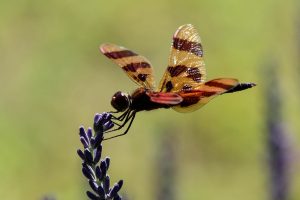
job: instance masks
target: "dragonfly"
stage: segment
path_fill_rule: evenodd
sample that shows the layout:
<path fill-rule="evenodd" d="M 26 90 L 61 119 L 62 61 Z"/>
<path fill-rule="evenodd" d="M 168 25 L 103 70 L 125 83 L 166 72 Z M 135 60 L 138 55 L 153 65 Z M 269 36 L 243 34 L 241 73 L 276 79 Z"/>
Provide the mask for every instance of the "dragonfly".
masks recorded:
<path fill-rule="evenodd" d="M 100 45 L 100 52 L 115 63 L 120 66 L 132 81 L 136 83 L 139 87 L 130 94 L 120 91 L 116 92 L 112 97 L 111 104 L 114 109 L 111 113 L 122 113 L 118 116 L 113 115 L 112 121 L 118 126 L 109 132 L 120 130 L 127 125 L 127 127 L 123 133 L 110 137 L 104 139 L 110 139 L 124 135 L 128 132 L 137 113 L 141 111 L 149 111 L 161 108 L 171 108 L 178 112 L 191 112 L 197 110 L 205 105 L 214 98 L 225 93 L 232 93 L 254 87 L 256 84 L 251 82 L 245 83 L 240 83 L 236 78 L 218 78 L 206 81 L 206 70 L 203 55 L 204 53 L 200 37 L 194 26 L 190 24 L 186 24 L 179 27 L 173 36 L 168 65 L 164 74 L 157 88 L 155 87 L 152 64 L 146 58 L 124 47 L 109 43 Z"/>

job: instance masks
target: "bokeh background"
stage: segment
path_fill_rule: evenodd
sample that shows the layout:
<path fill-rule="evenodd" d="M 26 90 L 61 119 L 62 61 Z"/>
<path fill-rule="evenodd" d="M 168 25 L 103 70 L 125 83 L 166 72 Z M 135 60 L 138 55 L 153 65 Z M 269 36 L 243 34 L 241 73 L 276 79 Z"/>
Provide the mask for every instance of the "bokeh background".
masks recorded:
<path fill-rule="evenodd" d="M 161 110 L 139 113 L 128 135 L 104 143 L 104 155 L 109 155 L 112 160 L 109 173 L 113 182 L 124 179 L 123 194 L 130 199 L 167 199 L 171 200 L 190 199 L 230 200 L 234 199 L 255 200 L 275 199 L 272 195 L 276 190 L 276 184 L 281 184 L 283 196 L 277 199 L 286 199 L 296 200 L 300 198 L 299 146 L 300 142 L 299 104 L 300 68 L 300 7 L 296 0 L 279 1 L 265 0 L 240 1 L 236 0 L 199 1 L 195 0 L 177 1 L 123 1 L 119 0 L 105 1 L 72 1 L 2 0 L 0 4 L 0 191 L 0 198 L 8 200 L 29 199 L 42 199 L 46 196 L 70 200 L 88 199 L 85 195 L 88 185 L 81 172 L 81 162 L 75 152 L 81 145 L 78 138 L 79 125 L 91 126 L 95 112 L 111 111 L 110 98 L 118 90 L 132 92 L 136 87 L 117 66 L 99 53 L 98 47 L 101 43 L 110 42 L 125 46 L 147 57 L 154 67 L 157 84 L 166 67 L 172 35 L 181 24 L 191 23 L 198 29 L 203 42 L 208 79 L 220 77 L 235 77 L 245 82 L 250 81 L 258 84 L 254 89 L 219 97 L 200 110 L 187 114 L 181 114 L 171 110 Z"/>

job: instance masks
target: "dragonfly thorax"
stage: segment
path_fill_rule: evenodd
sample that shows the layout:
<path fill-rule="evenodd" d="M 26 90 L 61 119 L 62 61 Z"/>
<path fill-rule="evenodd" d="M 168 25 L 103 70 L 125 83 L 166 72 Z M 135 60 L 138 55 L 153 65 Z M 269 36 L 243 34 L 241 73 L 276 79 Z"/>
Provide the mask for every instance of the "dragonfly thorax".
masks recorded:
<path fill-rule="evenodd" d="M 128 107 L 129 109 L 130 103 L 130 99 L 128 94 L 126 93 L 124 93 L 120 91 L 119 91 L 115 93 L 112 98 L 111 103 L 112 107 L 116 109 L 119 112 L 125 111 Z"/>

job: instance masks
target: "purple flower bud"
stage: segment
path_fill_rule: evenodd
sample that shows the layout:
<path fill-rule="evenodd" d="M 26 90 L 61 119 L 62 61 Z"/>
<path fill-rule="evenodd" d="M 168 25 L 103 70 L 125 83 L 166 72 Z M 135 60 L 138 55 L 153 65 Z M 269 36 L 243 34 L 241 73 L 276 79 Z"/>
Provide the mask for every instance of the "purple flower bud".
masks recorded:
<path fill-rule="evenodd" d="M 103 174 L 105 175 L 107 171 L 106 163 L 103 159 L 100 163 L 100 168 Z"/>
<path fill-rule="evenodd" d="M 100 145 L 100 147 L 99 145 L 95 151 L 94 158 L 94 163 L 98 163 L 100 161 L 102 150 L 102 145 Z"/>
<path fill-rule="evenodd" d="M 87 141 L 89 141 L 87 134 L 85 131 L 83 126 L 80 126 L 79 131 L 79 135 L 85 139 Z"/>
<path fill-rule="evenodd" d="M 101 170 L 99 166 L 96 166 L 95 173 L 96 173 L 96 177 L 100 180 L 102 180 L 104 175 Z"/>
<path fill-rule="evenodd" d="M 84 153 L 86 160 L 87 163 L 92 163 L 93 161 L 93 157 L 90 151 L 88 150 L 90 149 L 86 149 L 85 148 Z"/>
<path fill-rule="evenodd" d="M 106 167 L 108 170 L 110 163 L 110 158 L 108 157 L 105 158 Z"/>
<path fill-rule="evenodd" d="M 94 124 L 102 124 L 104 119 L 104 114 L 106 113 L 100 113 L 102 114 L 96 113 L 95 117 L 94 118 Z"/>
<path fill-rule="evenodd" d="M 88 168 L 88 165 L 84 162 L 83 164 L 82 162 L 82 167 L 84 168 Z"/>
<path fill-rule="evenodd" d="M 96 124 L 97 123 L 102 119 L 103 115 L 103 114 L 96 113 L 94 117 L 94 123 Z"/>
<path fill-rule="evenodd" d="M 85 161 L 86 159 L 84 153 L 83 154 L 82 150 L 79 149 L 78 148 L 77 153 L 82 160 Z"/>
<path fill-rule="evenodd" d="M 103 134 L 103 132 L 113 127 L 114 124 L 113 124 L 111 120 L 112 116 L 110 113 L 107 113 L 105 112 L 101 114 L 96 114 L 94 120 L 94 129 L 97 134 Z"/>
<path fill-rule="evenodd" d="M 104 131 L 111 129 L 114 125 L 112 122 L 113 121 L 106 121 L 108 122 L 104 123 L 103 127 L 104 125 Z"/>
<path fill-rule="evenodd" d="M 90 143 L 92 147 L 94 147 L 95 141 L 94 137 L 93 136 L 90 140 Z"/>
<path fill-rule="evenodd" d="M 116 184 L 118 184 L 120 189 L 122 188 L 123 184 L 123 180 L 118 180 L 120 181 Z"/>
<path fill-rule="evenodd" d="M 92 167 L 84 163 L 82 164 L 83 168 L 85 168 L 87 172 L 93 176 L 93 179 L 95 179 L 95 175 L 94 171 Z"/>
<path fill-rule="evenodd" d="M 119 185 L 117 183 L 115 184 L 114 185 L 110 191 L 108 195 L 111 199 L 112 198 L 115 197 L 120 189 Z"/>
<path fill-rule="evenodd" d="M 87 136 L 90 140 L 92 136 L 92 129 L 89 127 L 87 131 Z"/>
<path fill-rule="evenodd" d="M 103 188 L 106 193 L 110 192 L 109 191 L 110 183 L 110 177 L 107 175 L 106 175 L 103 181 Z"/>
<path fill-rule="evenodd" d="M 103 140 L 103 134 L 97 133 L 97 135 L 95 137 L 93 144 L 93 148 L 97 148 L 101 143 Z"/>
<path fill-rule="evenodd" d="M 86 192 L 86 193 L 88 197 L 92 200 L 99 200 L 99 199 L 96 195 L 89 191 Z"/>
<path fill-rule="evenodd" d="M 89 180 L 89 184 L 93 190 L 97 193 L 98 191 L 98 187 L 99 187 L 97 183 L 95 181 L 91 180 Z"/>
<path fill-rule="evenodd" d="M 104 198 L 105 196 L 105 192 L 102 186 L 100 185 L 98 188 L 97 192 L 100 198 Z"/>
<path fill-rule="evenodd" d="M 106 121 L 110 121 L 112 117 L 113 116 L 109 113 L 105 112 L 103 114 L 103 119 Z"/>
<path fill-rule="evenodd" d="M 94 130 L 96 134 L 101 134 L 99 135 L 103 134 L 104 130 L 104 128 L 102 124 L 94 124 Z"/>
<path fill-rule="evenodd" d="M 87 140 L 83 137 L 81 135 L 80 140 L 82 144 L 83 144 L 84 148 L 88 148 L 89 145 L 88 144 Z"/>
<path fill-rule="evenodd" d="M 121 200 L 121 198 L 118 194 L 112 199 L 115 200 Z"/>
<path fill-rule="evenodd" d="M 82 172 L 87 179 L 92 180 L 94 179 L 92 172 L 91 174 L 90 171 L 88 169 L 83 167 L 82 170 Z"/>

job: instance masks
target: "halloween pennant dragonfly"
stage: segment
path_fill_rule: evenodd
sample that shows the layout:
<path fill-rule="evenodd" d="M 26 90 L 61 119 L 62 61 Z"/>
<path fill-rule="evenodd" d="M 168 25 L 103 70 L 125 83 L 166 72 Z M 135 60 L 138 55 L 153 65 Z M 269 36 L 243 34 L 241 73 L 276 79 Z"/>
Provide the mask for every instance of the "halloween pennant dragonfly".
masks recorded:
<path fill-rule="evenodd" d="M 173 40 L 167 68 L 160 82 L 159 86 L 156 90 L 154 86 L 153 70 L 149 61 L 144 57 L 126 48 L 113 44 L 102 44 L 99 49 L 104 55 L 120 66 L 130 79 L 140 86 L 130 95 L 119 91 L 114 94 L 111 101 L 111 106 L 117 110 L 113 113 L 123 113 L 117 117 L 113 117 L 114 123 L 119 126 L 109 132 L 121 129 L 128 123 L 127 129 L 121 134 L 106 138 L 109 139 L 123 135 L 127 133 L 138 111 L 148 111 L 160 108 L 171 108 L 179 112 L 189 112 L 197 110 L 206 104 L 215 97 L 222 94 L 235 92 L 247 89 L 256 85 L 253 83 L 239 83 L 238 79 L 230 78 L 218 78 L 205 82 L 206 76 L 205 64 L 203 58 L 203 50 L 200 37 L 192 24 L 187 24 L 180 26 L 173 36 Z"/>

